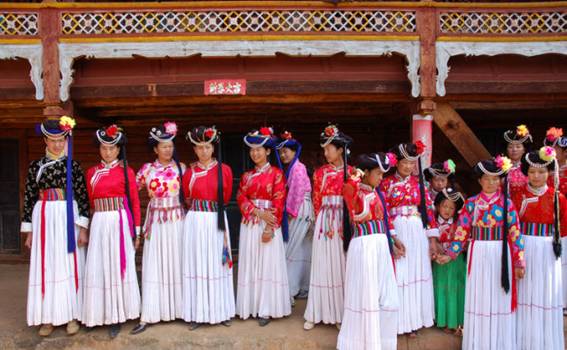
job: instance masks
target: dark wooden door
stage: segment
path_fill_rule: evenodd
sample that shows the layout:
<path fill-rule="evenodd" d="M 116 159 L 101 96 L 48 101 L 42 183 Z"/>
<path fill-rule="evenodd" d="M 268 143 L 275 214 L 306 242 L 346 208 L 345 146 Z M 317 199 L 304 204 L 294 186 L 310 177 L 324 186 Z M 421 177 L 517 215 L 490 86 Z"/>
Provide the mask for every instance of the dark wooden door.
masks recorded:
<path fill-rule="evenodd" d="M 19 216 L 19 147 L 18 140 L 14 139 L 0 139 L 0 254 L 20 254 Z"/>

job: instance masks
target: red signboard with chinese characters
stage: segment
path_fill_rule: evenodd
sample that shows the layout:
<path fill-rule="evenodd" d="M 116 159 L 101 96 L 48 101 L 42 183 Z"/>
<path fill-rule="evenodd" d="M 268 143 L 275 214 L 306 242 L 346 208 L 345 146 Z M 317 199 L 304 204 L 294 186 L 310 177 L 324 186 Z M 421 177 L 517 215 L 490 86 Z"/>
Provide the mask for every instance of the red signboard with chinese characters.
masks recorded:
<path fill-rule="evenodd" d="M 204 85 L 204 95 L 246 95 L 246 79 L 216 79 L 214 80 L 205 80 Z"/>

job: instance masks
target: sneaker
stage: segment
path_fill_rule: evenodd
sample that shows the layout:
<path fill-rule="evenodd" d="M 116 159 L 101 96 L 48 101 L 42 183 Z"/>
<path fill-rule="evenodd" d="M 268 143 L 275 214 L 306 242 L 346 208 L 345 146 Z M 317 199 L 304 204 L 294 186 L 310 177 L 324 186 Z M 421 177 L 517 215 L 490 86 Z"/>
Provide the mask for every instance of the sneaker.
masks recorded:
<path fill-rule="evenodd" d="M 260 327 L 263 327 L 267 325 L 271 322 L 270 318 L 259 318 L 258 321 Z"/>
<path fill-rule="evenodd" d="M 48 336 L 53 332 L 54 328 L 55 327 L 51 324 L 44 324 L 40 327 L 39 331 L 39 335 L 43 337 L 47 337 Z"/>
<path fill-rule="evenodd" d="M 307 299 L 308 295 L 308 291 L 306 290 L 299 290 L 301 291 L 297 294 L 295 298 L 298 299 Z"/>
<path fill-rule="evenodd" d="M 231 325 L 231 320 L 224 320 L 226 321 L 222 321 L 221 324 L 226 327 L 230 327 Z"/>
<path fill-rule="evenodd" d="M 145 323 L 140 323 L 130 331 L 130 334 L 135 335 L 143 332 L 147 329 L 148 325 Z"/>
<path fill-rule="evenodd" d="M 111 324 L 109 330 L 109 335 L 111 339 L 113 339 L 117 337 L 121 330 L 121 324 Z"/>
<path fill-rule="evenodd" d="M 68 335 L 73 335 L 79 332 L 80 327 L 79 323 L 75 320 L 73 320 L 67 323 L 66 331 Z"/>
<path fill-rule="evenodd" d="M 195 330 L 201 326 L 203 324 L 195 322 L 191 322 L 189 328 L 191 331 Z"/>
<path fill-rule="evenodd" d="M 307 321 L 306 321 L 303 326 L 304 330 L 310 330 L 314 328 L 315 324 L 313 322 Z"/>

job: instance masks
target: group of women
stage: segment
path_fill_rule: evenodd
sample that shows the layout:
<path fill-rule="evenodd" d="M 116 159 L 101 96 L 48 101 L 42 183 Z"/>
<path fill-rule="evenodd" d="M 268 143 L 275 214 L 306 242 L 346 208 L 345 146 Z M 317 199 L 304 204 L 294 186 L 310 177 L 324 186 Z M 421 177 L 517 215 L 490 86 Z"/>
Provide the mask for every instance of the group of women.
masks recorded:
<path fill-rule="evenodd" d="M 196 127 L 186 134 L 199 160 L 187 166 L 180 162 L 175 149 L 176 124 L 170 121 L 150 129 L 148 141 L 157 159 L 135 172 L 127 165 L 125 132 L 114 124 L 95 132 L 102 162 L 86 171 L 86 177 L 72 155 L 74 119 L 64 116 L 57 120 L 48 120 L 38 126 L 46 142 L 46 155 L 29 166 L 21 231 L 27 233 L 26 245 L 31 249 L 27 315 L 28 326 L 40 326 L 40 335 L 48 336 L 56 326 L 66 324 L 68 335 L 79 332 L 79 321 L 87 327 L 110 325 L 110 337 L 118 336 L 121 324 L 130 319 L 141 319 L 131 333 L 142 333 L 151 323 L 184 319 L 193 330 L 206 323 L 228 326 L 236 313 L 241 319 L 254 318 L 264 327 L 273 319 L 290 315 L 296 298 L 307 298 L 304 329 L 309 330 L 321 323 L 335 325 L 339 330 L 337 349 L 396 349 L 398 334 L 414 335 L 418 329 L 434 325 L 457 329 L 464 324 L 463 349 L 563 349 L 561 235 L 567 226 L 567 202 L 558 189 L 567 187 L 558 177 L 566 158 L 567 139 L 555 128 L 549 130 L 543 149 L 527 153 L 525 143 L 531 136 L 523 126 L 505 134 L 511 159 L 501 156 L 480 162 L 474 168 L 483 191 L 467 200 L 451 183 L 456 168 L 450 159 L 422 171 L 420 158 L 425 148 L 421 142 L 400 144 L 386 153 L 359 154 L 353 167 L 348 165 L 349 148 L 353 140 L 334 125 L 327 126 L 319 136 L 327 163 L 315 171 L 312 183 L 300 158 L 302 145 L 286 130 L 278 139 L 268 126 L 252 131 L 243 138 L 255 167 L 242 175 L 236 198 L 241 212 L 236 299 L 233 282 L 230 236 L 224 207 L 232 195 L 232 170 L 222 162 L 220 149 L 221 135 L 215 127 Z M 135 265 L 135 252 L 143 238 L 141 296 Z M 138 191 L 145 189 L 150 199 L 142 225 Z M 276 166 L 269 161 L 274 152 Z"/>

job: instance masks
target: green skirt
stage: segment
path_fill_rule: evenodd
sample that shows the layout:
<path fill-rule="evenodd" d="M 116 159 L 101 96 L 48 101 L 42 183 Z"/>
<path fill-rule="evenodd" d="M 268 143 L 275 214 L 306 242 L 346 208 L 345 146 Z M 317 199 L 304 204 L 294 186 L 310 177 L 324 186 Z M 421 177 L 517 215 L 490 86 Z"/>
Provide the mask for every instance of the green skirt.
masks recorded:
<path fill-rule="evenodd" d="M 444 265 L 440 265 L 434 262 L 433 263 L 434 292 L 436 321 L 437 327 L 455 329 L 459 326 L 462 326 L 464 322 L 464 306 L 465 294 L 466 272 L 466 256 L 463 253 L 454 260 Z"/>

